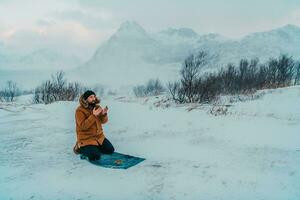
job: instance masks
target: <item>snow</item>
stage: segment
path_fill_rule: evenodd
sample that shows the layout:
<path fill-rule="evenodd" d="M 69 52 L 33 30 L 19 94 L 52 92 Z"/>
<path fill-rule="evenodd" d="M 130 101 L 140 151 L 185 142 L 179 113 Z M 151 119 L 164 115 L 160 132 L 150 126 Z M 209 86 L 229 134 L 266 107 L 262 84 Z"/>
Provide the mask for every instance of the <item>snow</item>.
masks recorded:
<path fill-rule="evenodd" d="M 286 199 L 295 200 L 299 198 L 300 178 L 299 166 L 300 162 L 300 106 L 300 86 L 271 90 L 264 90 L 257 93 L 258 98 L 241 102 L 222 102 L 230 104 L 226 115 L 210 115 L 211 105 L 191 105 L 177 106 L 173 104 L 169 107 L 156 107 L 153 103 L 161 100 L 163 96 L 144 98 L 123 97 L 102 97 L 101 105 L 109 107 L 109 122 L 104 125 L 105 134 L 115 147 L 116 151 L 146 158 L 144 162 L 127 170 L 120 170 L 103 168 L 92 165 L 76 156 L 71 150 L 75 141 L 75 125 L 74 112 L 79 102 L 57 102 L 46 105 L 30 105 L 30 95 L 24 96 L 15 103 L 0 103 L 0 121 L 1 125 L 0 136 L 2 147 L 0 151 L 0 199 L 162 199 L 216 199 L 220 200 L 261 199 L 279 200 Z"/>

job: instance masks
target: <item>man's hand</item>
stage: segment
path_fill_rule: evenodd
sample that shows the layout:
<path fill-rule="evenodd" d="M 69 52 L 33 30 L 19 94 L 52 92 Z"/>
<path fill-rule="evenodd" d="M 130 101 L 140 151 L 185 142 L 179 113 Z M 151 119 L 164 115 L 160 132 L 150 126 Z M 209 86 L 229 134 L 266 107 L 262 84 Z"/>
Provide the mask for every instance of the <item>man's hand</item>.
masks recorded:
<path fill-rule="evenodd" d="M 108 111 L 108 107 L 107 106 L 103 109 L 102 110 L 101 114 L 104 115 L 106 115 Z"/>
<path fill-rule="evenodd" d="M 96 117 L 97 116 L 102 112 L 103 112 L 103 108 L 102 110 L 99 106 L 99 108 L 96 109 L 96 108 L 93 109 L 93 113 Z"/>

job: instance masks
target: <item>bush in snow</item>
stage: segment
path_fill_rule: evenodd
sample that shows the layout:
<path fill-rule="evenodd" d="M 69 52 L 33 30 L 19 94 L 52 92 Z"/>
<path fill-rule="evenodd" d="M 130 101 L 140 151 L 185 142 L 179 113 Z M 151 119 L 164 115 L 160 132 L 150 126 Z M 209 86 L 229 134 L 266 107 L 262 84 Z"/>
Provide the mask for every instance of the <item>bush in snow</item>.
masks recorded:
<path fill-rule="evenodd" d="M 300 61 L 297 65 L 296 69 L 295 70 L 295 74 L 294 85 L 296 85 L 300 84 Z"/>
<path fill-rule="evenodd" d="M 194 56 L 192 55 L 186 58 L 180 71 L 181 77 L 180 82 L 168 83 L 168 89 L 174 101 L 181 103 L 190 103 L 194 102 L 201 103 L 209 103 L 215 100 L 219 95 L 226 94 L 251 94 L 259 89 L 284 87 L 299 83 L 300 75 L 300 63 L 297 66 L 293 58 L 286 55 L 282 55 L 276 59 L 277 58 L 272 58 L 264 64 L 260 64 L 258 59 L 253 59 L 249 61 L 246 59 L 242 59 L 238 66 L 229 63 L 226 68 L 222 68 L 219 72 L 200 74 L 201 69 L 207 62 L 208 58 L 206 52 L 201 52 Z"/>
<path fill-rule="evenodd" d="M 158 95 L 165 91 L 165 89 L 159 79 L 150 79 L 145 85 L 141 85 L 135 86 L 133 89 L 133 93 L 134 91 L 135 96 L 139 97 L 150 96 Z"/>
<path fill-rule="evenodd" d="M 168 88 L 169 92 L 174 100 L 180 103 L 205 102 L 209 102 L 216 98 L 217 91 L 216 78 L 212 74 L 208 74 L 200 75 L 201 70 L 207 65 L 209 58 L 207 52 L 201 51 L 195 55 L 191 55 L 184 60 L 180 73 L 181 77 L 180 81 L 168 84 Z"/>
<path fill-rule="evenodd" d="M 214 105 L 211 109 L 210 107 L 209 113 L 215 116 L 223 115 L 227 115 L 228 113 L 228 106 L 220 106 Z"/>
<path fill-rule="evenodd" d="M 292 79 L 294 78 L 296 65 L 295 62 L 292 57 L 288 57 L 287 55 L 283 55 L 276 59 L 270 59 L 270 60 L 267 65 L 267 76 L 268 80 L 267 81 L 267 85 L 272 88 L 283 87 L 287 86 L 292 85 Z"/>
<path fill-rule="evenodd" d="M 10 80 L 6 82 L 6 86 L 0 91 L 0 100 L 3 101 L 7 102 L 11 102 L 15 101 L 16 97 L 20 95 L 20 90 L 17 86 L 16 82 L 14 82 Z"/>
<path fill-rule="evenodd" d="M 52 79 L 48 80 L 44 82 L 39 86 L 35 88 L 33 100 L 34 103 L 44 103 L 46 104 L 51 103 L 57 101 L 72 101 L 76 99 L 82 92 L 83 88 L 80 84 L 76 82 L 72 83 L 68 83 L 66 79 L 64 77 L 64 73 L 63 71 L 59 71 L 54 75 L 52 75 Z"/>

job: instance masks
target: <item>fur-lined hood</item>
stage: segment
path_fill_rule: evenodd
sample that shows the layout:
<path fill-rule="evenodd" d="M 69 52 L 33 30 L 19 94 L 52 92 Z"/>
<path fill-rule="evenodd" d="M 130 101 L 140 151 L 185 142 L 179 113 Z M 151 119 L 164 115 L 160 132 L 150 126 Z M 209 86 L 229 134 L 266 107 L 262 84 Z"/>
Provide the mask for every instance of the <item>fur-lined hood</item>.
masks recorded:
<path fill-rule="evenodd" d="M 88 108 L 88 104 L 87 99 L 86 101 L 83 97 L 83 94 L 82 94 L 79 99 L 79 102 L 82 107 L 87 108 Z M 96 96 L 95 99 L 95 103 L 97 108 L 99 105 L 98 104 L 100 103 L 100 99 Z"/>

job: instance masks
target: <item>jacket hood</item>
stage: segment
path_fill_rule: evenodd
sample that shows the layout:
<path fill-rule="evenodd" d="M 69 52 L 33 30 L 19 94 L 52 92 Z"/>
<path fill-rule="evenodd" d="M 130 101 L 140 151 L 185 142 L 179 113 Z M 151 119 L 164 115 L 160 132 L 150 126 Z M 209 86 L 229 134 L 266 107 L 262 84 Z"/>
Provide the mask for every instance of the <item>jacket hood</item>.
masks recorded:
<path fill-rule="evenodd" d="M 83 94 L 82 94 L 79 99 L 79 102 L 82 107 L 87 108 L 88 108 L 88 104 L 87 99 L 86 101 L 83 97 Z M 100 103 L 100 100 L 96 95 L 95 102 L 96 105 Z"/>

